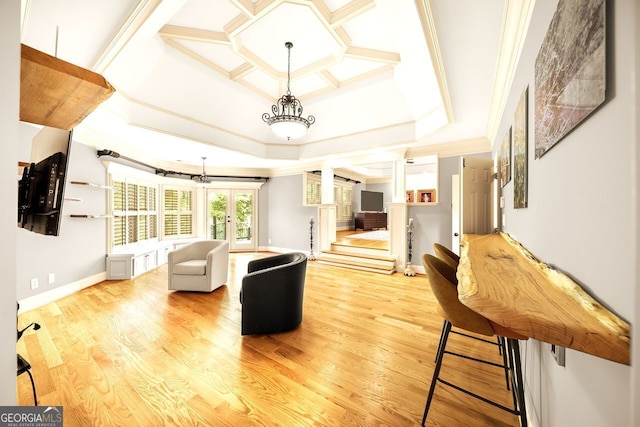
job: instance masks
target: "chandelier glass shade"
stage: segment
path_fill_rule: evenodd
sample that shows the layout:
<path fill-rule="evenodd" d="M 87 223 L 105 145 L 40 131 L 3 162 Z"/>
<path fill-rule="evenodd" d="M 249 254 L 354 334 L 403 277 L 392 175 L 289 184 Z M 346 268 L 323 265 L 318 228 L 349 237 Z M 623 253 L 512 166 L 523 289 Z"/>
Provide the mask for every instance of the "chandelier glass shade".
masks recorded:
<path fill-rule="evenodd" d="M 290 87 L 290 53 L 293 46 L 292 42 L 286 42 L 285 46 L 288 50 L 287 92 L 271 107 L 273 117 L 268 113 L 262 114 L 262 119 L 269 125 L 271 130 L 277 135 L 288 140 L 298 138 L 304 135 L 311 124 L 315 123 L 315 117 L 311 115 L 306 118 L 302 117 L 303 108 L 301 102 L 291 94 Z"/>

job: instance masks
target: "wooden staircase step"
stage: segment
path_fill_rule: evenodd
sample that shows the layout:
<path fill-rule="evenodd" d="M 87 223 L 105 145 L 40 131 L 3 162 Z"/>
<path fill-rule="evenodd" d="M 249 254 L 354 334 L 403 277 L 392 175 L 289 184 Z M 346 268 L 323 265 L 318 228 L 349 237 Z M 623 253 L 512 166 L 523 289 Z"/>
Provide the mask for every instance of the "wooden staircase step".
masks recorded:
<path fill-rule="evenodd" d="M 378 256 L 388 256 L 389 251 L 387 249 L 383 249 L 367 247 L 359 247 L 351 245 L 338 243 L 331 243 L 331 250 L 353 254 L 366 254 Z"/>
<path fill-rule="evenodd" d="M 328 251 L 323 251 L 323 253 L 352 257 L 358 258 L 362 258 L 376 260 L 391 262 L 395 262 L 395 258 L 387 255 L 385 250 L 384 254 L 376 255 L 365 253 L 360 253 L 350 252 L 335 250 L 330 250 Z"/>
<path fill-rule="evenodd" d="M 387 274 L 392 274 L 395 270 L 395 265 L 396 261 L 395 257 L 389 256 L 387 251 L 371 251 L 366 248 L 359 251 L 355 248 L 351 248 L 347 251 L 341 250 L 335 250 L 336 245 L 332 245 L 333 250 L 322 251 L 318 260 L 319 263 L 328 264 L 340 267 L 380 273 Z"/>
<path fill-rule="evenodd" d="M 391 274 L 395 272 L 395 266 L 384 266 L 366 263 L 361 263 L 356 260 L 330 259 L 321 257 L 317 261 L 318 263 L 331 265 L 339 267 L 354 269 L 359 270 L 379 273 L 386 274 Z"/>

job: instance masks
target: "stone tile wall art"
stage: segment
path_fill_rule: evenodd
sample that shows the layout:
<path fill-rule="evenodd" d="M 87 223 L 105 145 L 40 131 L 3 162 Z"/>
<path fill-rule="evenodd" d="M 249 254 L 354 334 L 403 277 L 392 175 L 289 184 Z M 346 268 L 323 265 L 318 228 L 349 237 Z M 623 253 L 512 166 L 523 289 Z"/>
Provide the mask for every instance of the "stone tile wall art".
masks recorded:
<path fill-rule="evenodd" d="M 527 175 L 528 163 L 527 154 L 528 148 L 527 121 L 527 108 L 528 88 L 525 88 L 516 107 L 514 116 L 513 133 L 513 159 L 514 189 L 514 208 L 527 208 L 527 193 L 528 179 Z"/>
<path fill-rule="evenodd" d="M 605 99 L 605 18 L 606 0 L 560 0 L 535 62 L 535 159 L 540 158 L 551 148 L 598 107 Z"/>
<path fill-rule="evenodd" d="M 502 142 L 501 150 L 500 155 L 500 166 L 501 188 L 511 181 L 511 158 L 512 154 L 511 143 L 511 128 L 509 128 Z"/>

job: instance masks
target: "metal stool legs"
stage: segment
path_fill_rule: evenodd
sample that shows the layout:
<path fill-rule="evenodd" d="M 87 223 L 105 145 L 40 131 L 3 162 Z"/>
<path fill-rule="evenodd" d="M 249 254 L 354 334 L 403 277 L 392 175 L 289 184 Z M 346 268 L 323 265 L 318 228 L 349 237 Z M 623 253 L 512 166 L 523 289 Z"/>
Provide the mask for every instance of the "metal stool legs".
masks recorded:
<path fill-rule="evenodd" d="M 445 320 L 444 323 L 439 346 L 436 357 L 436 362 L 428 396 L 422 421 L 422 426 L 426 425 L 425 424 L 426 420 L 433 396 L 435 390 L 436 384 L 439 379 L 439 375 L 449 334 L 451 330 L 452 325 L 449 321 Z"/>
<path fill-rule="evenodd" d="M 436 362 L 422 421 L 422 426 L 424 426 L 426 421 L 437 383 L 438 382 L 453 388 L 491 405 L 520 417 L 522 427 L 527 427 L 526 408 L 524 396 L 524 386 L 521 368 L 521 364 L 519 346 L 518 340 L 511 338 L 502 338 L 502 342 L 506 342 L 502 352 L 504 366 L 499 364 L 452 352 L 446 350 L 446 346 L 452 326 L 450 322 L 445 320 L 436 357 Z M 505 374 L 507 377 L 507 390 L 511 382 L 511 387 L 514 403 L 514 408 L 507 407 L 481 396 L 440 378 L 440 371 L 442 366 L 442 362 L 445 354 L 449 354 L 471 360 L 487 364 L 505 369 Z"/>
<path fill-rule="evenodd" d="M 18 354 L 17 357 L 17 377 L 24 373 L 27 373 L 30 379 L 32 387 L 34 399 L 34 405 L 36 406 L 38 405 L 37 401 L 37 397 L 35 383 L 32 375 L 30 371 L 31 366 L 22 356 Z"/>

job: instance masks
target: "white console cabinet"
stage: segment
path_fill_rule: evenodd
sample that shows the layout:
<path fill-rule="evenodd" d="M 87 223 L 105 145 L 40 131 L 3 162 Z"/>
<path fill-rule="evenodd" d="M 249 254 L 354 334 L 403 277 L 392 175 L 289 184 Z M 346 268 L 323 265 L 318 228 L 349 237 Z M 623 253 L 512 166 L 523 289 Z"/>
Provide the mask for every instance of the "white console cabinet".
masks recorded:
<path fill-rule="evenodd" d="M 177 241 L 162 241 L 155 244 L 144 246 L 131 251 L 111 253 L 106 256 L 106 266 L 107 280 L 121 280 L 130 279 L 153 269 L 166 263 L 168 259 L 168 253 L 178 245 L 189 242 Z"/>

